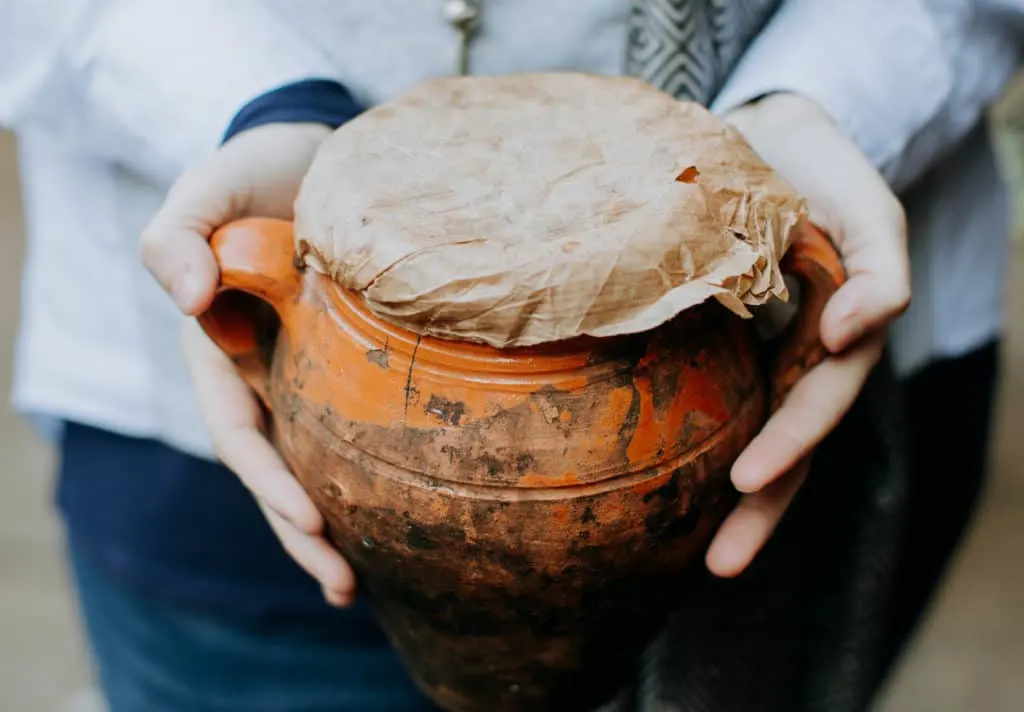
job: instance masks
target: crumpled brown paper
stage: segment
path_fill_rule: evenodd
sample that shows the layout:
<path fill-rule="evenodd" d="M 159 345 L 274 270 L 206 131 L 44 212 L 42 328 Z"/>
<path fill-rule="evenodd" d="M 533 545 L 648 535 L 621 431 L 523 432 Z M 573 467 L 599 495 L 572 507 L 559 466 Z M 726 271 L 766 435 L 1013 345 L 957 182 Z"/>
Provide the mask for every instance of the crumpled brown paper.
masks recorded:
<path fill-rule="evenodd" d="M 711 296 L 744 317 L 749 306 L 788 296 L 778 264 L 793 226 L 806 214 L 804 200 L 757 156 L 737 131 L 696 104 L 681 103 L 638 79 L 564 73 L 488 77 L 458 77 L 429 80 L 338 129 L 322 146 L 303 184 L 296 206 L 296 249 L 307 264 L 362 294 L 375 315 L 420 334 L 487 343 L 497 347 L 525 346 L 586 335 L 603 337 L 652 329 Z"/>

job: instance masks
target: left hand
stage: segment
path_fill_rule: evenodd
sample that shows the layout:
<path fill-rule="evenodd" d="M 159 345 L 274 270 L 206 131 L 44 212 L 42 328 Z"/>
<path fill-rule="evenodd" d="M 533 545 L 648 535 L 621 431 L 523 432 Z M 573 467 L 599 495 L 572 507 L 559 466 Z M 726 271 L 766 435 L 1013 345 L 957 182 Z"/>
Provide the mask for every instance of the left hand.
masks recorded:
<path fill-rule="evenodd" d="M 733 111 L 726 119 L 739 129 L 756 152 L 808 200 L 810 220 L 829 234 L 842 256 L 849 279 L 827 304 L 820 325 L 821 338 L 831 356 L 799 381 L 779 408 L 735 462 L 731 475 L 734 486 L 745 495 L 719 529 L 705 558 L 712 574 L 728 578 L 740 574 L 764 546 L 806 478 L 811 452 L 836 426 L 853 403 L 883 351 L 886 327 L 907 308 L 910 298 L 909 260 L 907 251 L 905 217 L 899 201 L 870 162 L 815 103 L 793 94 L 776 94 Z"/>
<path fill-rule="evenodd" d="M 239 133 L 208 159 L 180 178 L 144 232 L 140 246 L 142 261 L 186 315 L 204 312 L 214 298 L 219 280 L 219 269 L 208 240 L 217 227 L 246 216 L 291 218 L 296 194 L 320 144 L 332 131 L 322 124 L 283 123 L 262 126 Z M 182 336 L 183 355 L 193 381 L 201 414 L 217 457 L 235 473 L 252 494 L 284 550 L 322 586 L 325 599 L 334 606 L 346 606 L 354 600 L 356 574 L 326 538 L 324 519 L 266 436 L 265 415 L 254 392 L 240 376 L 230 359 L 210 340 L 195 320 L 186 320 Z"/>

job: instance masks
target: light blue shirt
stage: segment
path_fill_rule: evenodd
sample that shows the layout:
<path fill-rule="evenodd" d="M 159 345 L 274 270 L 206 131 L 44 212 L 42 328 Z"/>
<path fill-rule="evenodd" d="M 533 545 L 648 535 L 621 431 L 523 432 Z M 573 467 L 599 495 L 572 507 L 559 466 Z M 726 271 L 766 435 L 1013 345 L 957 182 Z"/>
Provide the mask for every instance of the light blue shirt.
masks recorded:
<path fill-rule="evenodd" d="M 14 398 L 24 412 L 71 418 L 130 435 L 155 437 L 202 457 L 211 452 L 176 344 L 181 318 L 137 259 L 137 237 L 175 176 L 212 152 L 234 112 L 250 98 L 281 84 L 313 76 L 338 78 L 369 104 L 385 100 L 424 78 L 453 72 L 457 38 L 442 16 L 440 0 L 394 0 L 356 3 L 333 0 L 0 0 L 0 123 L 21 133 L 21 156 L 29 243 Z M 914 304 L 893 330 L 894 355 L 901 373 L 910 373 L 932 357 L 961 354 L 1001 331 L 1007 231 L 1005 197 L 984 135 L 963 143 L 1019 63 L 1024 0 L 786 0 L 744 56 L 711 108 L 719 113 L 772 90 L 798 92 L 821 104 L 899 191 L 906 191 L 911 230 Z M 485 4 L 481 33 L 473 45 L 473 70 L 481 74 L 568 69 L 614 74 L 621 73 L 630 5 L 620 0 L 491 0 Z"/>

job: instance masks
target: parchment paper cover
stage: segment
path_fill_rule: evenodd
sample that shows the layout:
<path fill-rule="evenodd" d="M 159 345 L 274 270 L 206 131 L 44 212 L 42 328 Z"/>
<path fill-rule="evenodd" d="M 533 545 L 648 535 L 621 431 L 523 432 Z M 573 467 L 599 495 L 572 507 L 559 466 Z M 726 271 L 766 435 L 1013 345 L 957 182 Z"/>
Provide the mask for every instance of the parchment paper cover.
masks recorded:
<path fill-rule="evenodd" d="M 747 307 L 788 296 L 778 265 L 794 225 L 806 215 L 804 200 L 760 159 L 736 130 L 695 103 L 681 103 L 637 79 L 565 73 L 431 79 L 341 127 L 323 144 L 305 180 L 295 207 L 297 252 L 307 264 L 363 295 L 373 314 L 420 334 L 480 342 L 499 347 L 525 346 L 586 335 L 602 337 L 648 330 L 713 297 L 741 316 L 750 316 Z"/>

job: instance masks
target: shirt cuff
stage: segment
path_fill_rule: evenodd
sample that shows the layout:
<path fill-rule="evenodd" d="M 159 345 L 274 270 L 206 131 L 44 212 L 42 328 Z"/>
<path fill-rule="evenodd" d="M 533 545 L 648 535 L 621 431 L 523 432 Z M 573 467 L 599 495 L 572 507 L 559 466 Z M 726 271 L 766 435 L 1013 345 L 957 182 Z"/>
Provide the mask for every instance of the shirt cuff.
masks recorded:
<path fill-rule="evenodd" d="M 247 130 L 271 123 L 318 123 L 337 128 L 361 113 L 363 109 L 345 87 L 335 81 L 323 79 L 308 79 L 284 85 L 260 95 L 246 104 L 233 118 L 223 136 L 222 143 Z"/>
<path fill-rule="evenodd" d="M 865 0 L 787 0 L 751 46 L 710 108 L 720 115 L 767 94 L 781 92 L 798 94 L 819 104 L 878 169 L 884 170 L 900 157 L 913 137 L 927 125 L 945 104 L 952 89 L 952 76 L 933 18 L 917 1 Z"/>

